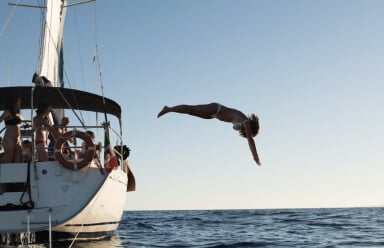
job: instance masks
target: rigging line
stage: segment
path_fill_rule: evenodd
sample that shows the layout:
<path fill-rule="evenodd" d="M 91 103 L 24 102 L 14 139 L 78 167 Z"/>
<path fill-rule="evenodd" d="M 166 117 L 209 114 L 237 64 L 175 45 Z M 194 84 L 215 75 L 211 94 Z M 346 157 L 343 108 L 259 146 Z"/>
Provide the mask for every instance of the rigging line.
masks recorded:
<path fill-rule="evenodd" d="M 102 80 L 101 67 L 99 58 L 98 43 L 97 23 L 96 13 L 97 7 L 96 3 L 95 1 L 94 8 L 94 16 L 95 36 L 95 50 L 94 61 L 96 64 L 97 72 L 96 70 L 97 75 L 96 75 L 98 80 L 99 80 L 101 90 L 101 94 L 103 101 L 104 109 L 104 113 L 105 123 L 108 124 L 108 118 L 107 114 L 106 107 L 104 92 L 104 88 Z M 109 136 L 109 132 L 107 132 L 108 138 Z"/>
<path fill-rule="evenodd" d="M 43 39 L 45 31 L 45 24 L 46 14 L 45 8 L 42 7 L 40 10 L 40 28 L 39 45 L 39 49 L 37 52 L 36 70 L 37 73 L 40 73 L 42 57 L 42 53 L 41 52 L 43 48 L 44 39 Z M 46 6 L 47 4 L 42 2 L 45 0 L 37 0 L 39 6 Z"/>
<path fill-rule="evenodd" d="M 18 0 L 18 1 L 15 5 L 11 12 L 8 12 L 9 14 L 5 24 L 0 32 L 0 38 L 1 38 L 7 29 L 13 16 L 15 12 L 17 7 L 21 0 Z M 10 43 L 11 45 L 10 38 L 10 34 L 8 37 L 8 41 L 7 58 L 7 82 L 9 86 L 10 84 L 10 70 L 11 72 L 10 64 L 11 66 L 10 59 L 10 49 L 11 51 Z"/>
<path fill-rule="evenodd" d="M 85 78 L 84 73 L 83 58 L 82 60 L 81 45 L 82 43 L 80 39 L 80 34 L 79 30 L 78 17 L 76 10 L 76 8 L 74 8 L 73 14 L 74 18 L 73 19 L 75 24 L 74 25 L 75 34 L 76 42 L 76 47 L 78 50 L 78 54 L 77 52 L 79 64 L 80 70 L 82 87 L 86 88 Z"/>
<path fill-rule="evenodd" d="M 2 37 L 10 22 L 10 21 L 12 18 L 17 6 L 18 6 L 21 0 L 18 0 L 18 1 L 15 5 L 11 13 L 8 17 L 5 24 L 4 25 L 1 31 L 0 32 L 0 38 Z"/>
<path fill-rule="evenodd" d="M 77 43 L 78 53 L 77 52 L 79 58 L 78 59 L 80 64 L 81 78 L 82 86 L 85 87 L 85 82 L 84 69 L 83 62 L 80 49 L 80 45 L 81 43 L 79 39 L 80 35 L 79 36 L 79 31 L 78 27 L 79 27 L 76 9 L 75 7 L 73 12 L 74 20 L 74 24 L 76 36 Z M 66 69 L 65 70 L 64 65 L 62 69 L 63 71 L 65 80 L 64 80 L 68 85 L 69 87 L 66 88 L 73 88 L 72 84 L 71 83 L 71 79 L 70 79 Z M 84 122 L 85 118 L 82 111 L 79 111 L 79 115 L 81 116 L 76 115 L 79 121 L 82 123 Z M 75 5 L 66 5 L 65 8 L 70 7 Z"/>
<path fill-rule="evenodd" d="M 76 3 L 68 4 L 64 7 L 70 7 L 78 5 L 85 4 L 90 2 L 94 2 L 97 0 L 85 0 L 87 1 L 78 2 Z"/>
<path fill-rule="evenodd" d="M 71 105 L 68 101 L 63 94 L 60 89 L 60 87 L 56 87 L 56 88 L 64 101 L 66 102 L 67 106 L 69 106 L 74 114 L 77 118 L 83 127 L 85 127 L 85 125 L 82 118 L 81 120 L 80 118 L 73 107 Z M 76 97 L 75 100 L 76 102 Z M 76 104 L 78 105 L 77 102 Z M 80 112 L 81 114 L 81 111 Z"/>
<path fill-rule="evenodd" d="M 96 3 L 95 1 L 94 8 L 94 40 L 95 44 L 94 59 L 94 64 L 96 61 L 96 55 L 97 57 L 97 62 L 98 62 L 96 66 L 96 76 L 97 80 L 96 83 L 96 87 L 97 91 L 99 91 L 100 85 L 98 84 L 101 84 L 101 68 L 100 63 L 98 57 L 99 56 L 98 51 L 98 34 L 97 29 L 98 31 L 97 20 L 97 8 Z"/>
<path fill-rule="evenodd" d="M 75 115 L 76 117 L 82 125 L 83 127 L 84 125 L 84 119 L 83 112 L 81 111 L 79 111 L 79 114 L 76 113 L 73 107 L 73 106 L 70 105 L 66 99 L 65 100 L 67 104 L 67 105 L 71 107 L 72 111 Z M 69 86 L 70 87 L 66 87 L 71 89 L 73 88 L 71 84 L 71 80 L 68 74 L 66 69 L 63 67 L 64 78 L 66 79 L 65 81 Z M 61 93 L 60 88 L 61 87 L 57 87 L 59 91 L 63 98 L 64 100 L 64 95 Z M 73 97 L 75 98 L 75 105 L 79 106 L 76 100 L 75 94 Z"/>
<path fill-rule="evenodd" d="M 68 86 L 67 88 L 73 88 L 70 77 L 65 67 L 62 68 L 63 71 L 65 82 Z M 85 80 L 84 73 L 82 55 L 81 57 L 80 49 L 78 53 L 79 57 L 81 72 L 81 76 L 83 84 L 84 87 L 85 85 Z M 77 39 L 81 36 L 79 36 L 77 16 L 77 11 L 73 12 L 75 23 L 76 36 L 77 40 L 77 44 L 80 44 L 80 41 Z M 82 123 L 83 123 L 85 118 L 82 111 L 79 111 L 79 115 L 76 114 L 77 119 Z M 65 8 L 71 7 L 73 6 L 90 2 L 94 1 L 96 0 L 93 0 L 89 1 L 85 1 L 80 3 L 74 4 L 68 4 L 63 7 Z M 78 48 L 81 46 L 77 46 Z"/>

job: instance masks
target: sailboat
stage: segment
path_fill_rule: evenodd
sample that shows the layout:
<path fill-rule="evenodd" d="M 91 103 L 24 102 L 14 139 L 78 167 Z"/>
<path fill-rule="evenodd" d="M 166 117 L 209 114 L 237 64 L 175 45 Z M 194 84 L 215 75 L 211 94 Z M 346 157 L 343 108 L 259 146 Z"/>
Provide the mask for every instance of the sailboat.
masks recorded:
<path fill-rule="evenodd" d="M 21 110 L 30 115 L 29 121 L 32 121 L 36 108 L 43 103 L 48 103 L 53 110 L 49 115 L 53 122 L 48 131 L 55 137 L 48 155 L 49 159 L 43 161 L 37 156 L 35 135 L 38 130 L 30 125 L 21 125 L 21 142 L 29 142 L 31 155 L 24 158 L 22 162 L 5 162 L 0 158 L 0 224 L 1 244 L 30 244 L 41 241 L 102 239 L 112 236 L 117 229 L 122 218 L 127 192 L 135 190 L 135 179 L 127 160 L 130 150 L 123 141 L 122 120 L 122 110 L 120 105 L 112 99 L 90 92 L 63 87 L 63 53 L 62 44 L 65 15 L 68 8 L 81 3 L 68 4 L 66 0 L 46 0 L 46 6 L 34 6 L 42 9 L 44 23 L 38 71 L 33 75 L 32 82 L 24 86 L 16 86 L 0 87 L 0 111 L 4 111 L 5 99 L 10 96 L 21 97 Z M 65 132 L 56 132 L 65 129 L 57 118 L 67 116 L 66 112 L 78 119 L 78 125 L 67 125 Z M 95 114 L 95 123 L 85 123 L 80 117 L 82 112 Z M 98 134 L 104 138 L 104 144 L 94 140 L 89 133 Z M 100 124 L 99 115 L 104 117 Z M 118 128 L 114 128 L 111 123 L 117 124 Z"/>

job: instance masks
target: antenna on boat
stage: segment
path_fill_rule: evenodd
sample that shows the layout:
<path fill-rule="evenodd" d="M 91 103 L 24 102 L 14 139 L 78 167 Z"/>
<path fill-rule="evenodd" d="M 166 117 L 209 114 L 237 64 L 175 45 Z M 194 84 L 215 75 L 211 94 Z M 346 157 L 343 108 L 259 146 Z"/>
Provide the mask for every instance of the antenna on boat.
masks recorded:
<path fill-rule="evenodd" d="M 105 122 L 106 126 L 108 123 L 108 119 L 106 107 L 105 97 L 104 92 L 104 88 L 102 79 L 101 68 L 99 57 L 98 39 L 97 32 L 97 28 L 96 13 L 95 16 L 94 22 L 95 28 L 95 53 L 93 59 L 93 61 L 96 65 L 97 73 L 96 77 L 97 77 L 99 84 L 100 82 L 101 94 L 102 98 L 104 107 L 104 115 Z M 96 6 L 95 8 L 95 13 L 96 11 Z"/>
<path fill-rule="evenodd" d="M 98 77 L 100 83 L 102 100 L 103 101 L 104 113 L 104 120 L 105 118 L 104 124 L 105 134 L 108 138 L 109 140 L 109 124 L 107 112 L 106 107 L 106 105 L 104 93 L 104 87 L 102 81 L 100 66 L 99 60 L 98 49 L 97 42 L 96 44 L 96 48 L 94 60 L 97 63 Z"/>

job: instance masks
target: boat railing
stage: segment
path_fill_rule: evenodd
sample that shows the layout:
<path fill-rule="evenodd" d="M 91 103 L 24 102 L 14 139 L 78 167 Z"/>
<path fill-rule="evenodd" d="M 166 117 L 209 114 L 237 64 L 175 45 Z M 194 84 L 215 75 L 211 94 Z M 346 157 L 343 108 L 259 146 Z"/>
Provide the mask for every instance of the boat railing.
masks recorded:
<path fill-rule="evenodd" d="M 101 142 L 105 140 L 105 133 L 108 129 L 109 138 L 110 142 L 120 145 L 122 144 L 121 137 L 117 131 L 108 126 L 106 130 L 106 125 L 96 126 L 62 126 L 58 125 L 53 127 L 41 127 L 34 129 L 30 127 L 23 127 L 21 130 L 21 138 L 23 146 L 23 152 L 24 162 L 28 160 L 38 162 L 45 161 L 38 158 L 38 149 L 45 149 L 48 155 L 48 161 L 56 161 L 55 152 L 55 144 L 65 133 L 78 132 L 83 132 L 89 135 L 92 139 L 93 144 L 96 146 L 96 151 L 100 164 L 104 157 L 104 153 L 108 147 L 107 147 Z M 66 144 L 69 146 L 67 156 L 73 159 L 81 158 L 83 152 L 85 148 L 85 142 L 80 140 L 82 138 L 71 137 Z M 35 136 L 39 132 L 46 136 L 46 141 L 43 147 L 38 148 Z M 123 155 L 123 151 L 118 149 L 114 150 L 117 157 L 122 161 Z M 29 152 L 24 150 L 25 149 L 30 149 L 30 157 L 24 155 Z"/>

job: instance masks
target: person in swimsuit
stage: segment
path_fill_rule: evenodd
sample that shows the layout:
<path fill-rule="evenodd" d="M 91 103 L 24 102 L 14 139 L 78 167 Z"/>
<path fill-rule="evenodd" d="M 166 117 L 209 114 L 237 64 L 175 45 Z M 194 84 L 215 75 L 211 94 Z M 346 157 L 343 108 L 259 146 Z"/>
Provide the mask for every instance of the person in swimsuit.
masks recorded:
<path fill-rule="evenodd" d="M 32 160 L 32 142 L 29 140 L 24 140 L 22 143 L 22 152 L 23 162 L 28 162 Z"/>
<path fill-rule="evenodd" d="M 179 105 L 171 107 L 164 106 L 157 116 L 158 118 L 167 113 L 172 112 L 191 115 L 205 119 L 210 119 L 215 118 L 221 121 L 232 123 L 235 130 L 238 131 L 241 136 L 246 138 L 248 142 L 249 147 L 251 151 L 255 162 L 259 165 L 261 164 L 256 148 L 253 138 L 258 134 L 259 130 L 259 121 L 258 117 L 254 114 L 252 114 L 248 117 L 240 111 L 232 108 L 227 107 L 218 103 L 209 103 L 211 104 L 193 105 Z"/>
<path fill-rule="evenodd" d="M 3 120 L 5 123 L 6 129 L 2 143 L 4 150 L 4 163 L 21 162 L 23 161 L 22 154 L 21 140 L 20 138 L 21 134 L 19 124 L 25 119 L 20 115 L 21 101 L 21 97 L 11 97 L 6 100 L 4 113 L 0 117 L 0 124 Z"/>
<path fill-rule="evenodd" d="M 51 109 L 50 105 L 47 103 L 40 103 L 36 111 L 36 115 L 33 119 L 33 128 L 35 131 L 35 145 L 37 153 L 37 157 L 38 161 L 47 161 L 48 159 L 48 148 L 47 143 L 48 133 L 49 131 L 53 131 L 53 125 L 49 119 L 48 115 L 49 116 Z"/>

